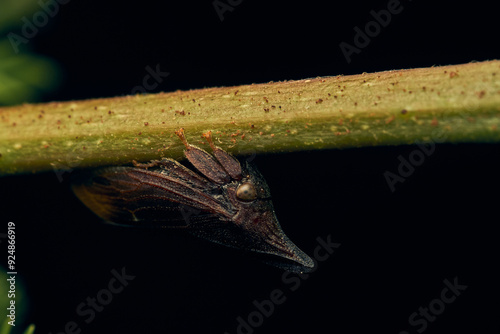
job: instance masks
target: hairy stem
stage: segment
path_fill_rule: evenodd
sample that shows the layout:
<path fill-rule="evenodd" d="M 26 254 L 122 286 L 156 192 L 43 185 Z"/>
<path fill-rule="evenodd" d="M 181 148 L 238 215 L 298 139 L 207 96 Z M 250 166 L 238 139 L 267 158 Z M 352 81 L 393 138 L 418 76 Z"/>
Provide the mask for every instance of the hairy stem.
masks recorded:
<path fill-rule="evenodd" d="M 0 175 L 129 163 L 133 159 L 141 161 L 163 157 L 181 158 L 184 146 L 174 134 L 175 129 L 184 128 L 189 141 L 194 144 L 207 145 L 201 138 L 202 132 L 211 130 L 217 145 L 230 152 L 237 154 L 370 146 L 411 144 L 419 141 L 452 142 L 500 142 L 500 60 L 459 65 L 392 71 L 346 76 L 325 77 L 303 80 L 238 86 L 88 100 L 25 105 L 0 108 Z"/>

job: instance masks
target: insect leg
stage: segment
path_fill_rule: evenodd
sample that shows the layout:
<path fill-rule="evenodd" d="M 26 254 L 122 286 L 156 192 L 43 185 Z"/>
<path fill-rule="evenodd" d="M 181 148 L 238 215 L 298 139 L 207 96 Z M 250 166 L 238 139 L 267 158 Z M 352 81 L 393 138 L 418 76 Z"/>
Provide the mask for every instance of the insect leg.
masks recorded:
<path fill-rule="evenodd" d="M 219 184 L 225 184 L 230 182 L 231 177 L 226 171 L 222 165 L 211 155 L 207 152 L 202 149 L 188 143 L 185 137 L 184 133 L 184 129 L 181 129 L 175 132 L 186 146 L 186 150 L 184 152 L 187 159 L 203 174 L 209 179 L 213 182 Z"/>
<path fill-rule="evenodd" d="M 150 163 L 139 163 L 135 160 L 132 160 L 132 162 L 135 167 L 147 169 L 148 168 L 152 168 L 157 167 L 161 165 L 161 162 L 158 160 L 151 160 Z"/>
<path fill-rule="evenodd" d="M 211 147 L 214 155 L 227 172 L 233 179 L 238 180 L 242 179 L 242 170 L 240 162 L 230 154 L 226 152 L 221 148 L 214 145 L 212 138 L 211 131 L 204 133 L 203 135 Z"/>

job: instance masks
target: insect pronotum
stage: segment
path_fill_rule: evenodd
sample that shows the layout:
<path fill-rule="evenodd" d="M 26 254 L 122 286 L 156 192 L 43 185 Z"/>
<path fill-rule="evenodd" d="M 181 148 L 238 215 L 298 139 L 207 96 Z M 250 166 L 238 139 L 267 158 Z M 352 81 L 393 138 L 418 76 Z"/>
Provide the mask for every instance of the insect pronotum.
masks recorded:
<path fill-rule="evenodd" d="M 134 225 L 182 228 L 199 237 L 227 246 L 259 254 L 264 262 L 295 272 L 308 272 L 315 266 L 313 260 L 297 247 L 283 232 L 274 211 L 269 188 L 263 177 L 251 163 L 247 162 L 242 166 L 238 160 L 214 144 L 209 131 L 203 135 L 213 151 L 213 155 L 187 142 L 182 128 L 176 132 L 186 148 L 184 152 L 189 162 L 198 170 L 198 174 L 174 160 L 166 158 L 142 164 L 134 161 L 134 167 L 111 167 L 98 169 L 80 176 L 73 181 L 72 187 L 75 194 L 89 209 L 108 222 L 121 225 Z"/>

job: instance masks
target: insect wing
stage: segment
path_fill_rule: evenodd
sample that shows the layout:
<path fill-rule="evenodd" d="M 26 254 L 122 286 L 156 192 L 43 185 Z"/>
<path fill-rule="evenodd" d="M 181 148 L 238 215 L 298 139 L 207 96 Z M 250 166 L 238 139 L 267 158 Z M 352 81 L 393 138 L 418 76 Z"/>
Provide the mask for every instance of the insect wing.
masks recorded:
<path fill-rule="evenodd" d="M 168 175 L 168 171 L 161 169 L 150 170 L 128 167 L 115 167 L 96 170 L 89 175 L 82 175 L 73 182 L 73 191 L 81 201 L 95 213 L 106 221 L 123 225 L 135 225 L 139 224 L 156 225 L 167 227 L 186 227 L 195 221 L 222 220 L 231 215 L 229 208 L 212 194 L 201 190 L 193 187 L 179 179 Z"/>

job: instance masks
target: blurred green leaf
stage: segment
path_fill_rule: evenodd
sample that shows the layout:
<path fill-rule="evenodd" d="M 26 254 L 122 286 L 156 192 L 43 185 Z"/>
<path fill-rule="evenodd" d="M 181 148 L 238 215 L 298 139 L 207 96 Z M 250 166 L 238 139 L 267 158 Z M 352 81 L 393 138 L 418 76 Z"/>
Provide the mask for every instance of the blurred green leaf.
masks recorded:
<path fill-rule="evenodd" d="M 4 36 L 4 31 L 13 29 L 23 24 L 21 20 L 22 16 L 28 16 L 36 11 L 40 9 L 40 7 L 37 0 L 0 0 L 0 32 Z"/>
<path fill-rule="evenodd" d="M 32 324 L 28 326 L 24 333 L 25 334 L 33 334 L 35 330 L 35 326 L 36 325 Z"/>
<path fill-rule="evenodd" d="M 24 16 L 30 21 L 33 13 L 42 9 L 37 0 L 0 0 L 0 32 L 3 36 L 0 40 L 0 105 L 10 105 L 28 102 L 36 102 L 40 100 L 43 95 L 55 89 L 60 82 L 61 72 L 59 67 L 56 62 L 39 55 L 28 52 L 29 48 L 29 40 L 18 45 L 7 37 L 9 33 L 16 34 L 19 38 L 23 38 L 20 27 L 24 24 L 22 20 Z"/>
<path fill-rule="evenodd" d="M 42 95 L 55 89 L 60 81 L 61 76 L 61 72 L 58 65 L 53 61 L 38 55 L 23 53 L 15 54 L 12 47 L 6 38 L 0 41 L 0 105 L 11 105 L 26 102 L 35 102 L 40 99 Z"/>
<path fill-rule="evenodd" d="M 11 332 L 12 326 L 9 325 L 7 321 L 5 321 L 1 323 L 0 330 L 0 334 L 9 334 Z"/>

